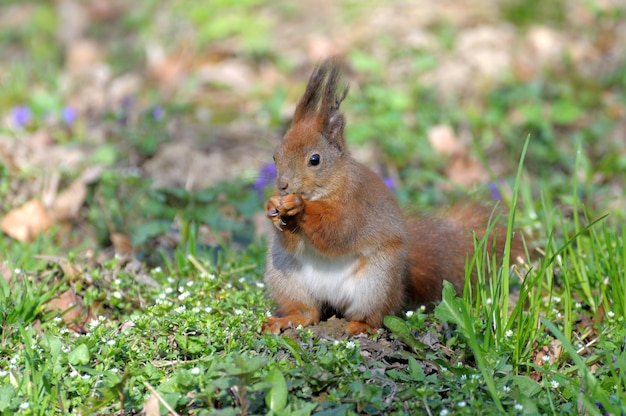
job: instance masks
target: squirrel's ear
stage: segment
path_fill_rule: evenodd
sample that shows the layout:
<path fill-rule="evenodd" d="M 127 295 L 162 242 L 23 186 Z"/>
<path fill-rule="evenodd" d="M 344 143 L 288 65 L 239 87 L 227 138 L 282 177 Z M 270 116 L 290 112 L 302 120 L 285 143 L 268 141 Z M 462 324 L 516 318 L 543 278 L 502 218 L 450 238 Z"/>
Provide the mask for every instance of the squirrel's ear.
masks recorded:
<path fill-rule="evenodd" d="M 344 116 L 339 111 L 340 104 L 345 98 L 348 92 L 348 86 L 341 82 L 342 65 L 335 59 L 326 60 L 315 68 L 308 82 L 306 89 L 295 110 L 292 126 L 310 117 L 314 119 L 319 130 L 329 141 L 333 145 L 345 151 L 345 142 L 343 134 L 345 122 Z M 341 83 L 341 91 L 337 90 Z"/>
<path fill-rule="evenodd" d="M 292 123 L 295 124 L 301 121 L 308 116 L 316 113 L 320 98 L 321 91 L 326 75 L 327 69 L 326 64 L 316 66 L 310 77 L 305 91 L 297 105 Z"/>
<path fill-rule="evenodd" d="M 341 150 L 345 150 L 344 128 L 345 124 L 345 119 L 342 113 L 339 112 L 340 104 L 346 97 L 349 89 L 347 84 L 343 83 L 341 79 L 342 71 L 339 63 L 333 60 L 324 62 L 329 66 L 329 69 L 322 99 L 321 107 L 318 116 L 318 120 L 322 128 L 322 132 L 330 142 Z M 341 88 L 340 92 L 337 88 Z"/>

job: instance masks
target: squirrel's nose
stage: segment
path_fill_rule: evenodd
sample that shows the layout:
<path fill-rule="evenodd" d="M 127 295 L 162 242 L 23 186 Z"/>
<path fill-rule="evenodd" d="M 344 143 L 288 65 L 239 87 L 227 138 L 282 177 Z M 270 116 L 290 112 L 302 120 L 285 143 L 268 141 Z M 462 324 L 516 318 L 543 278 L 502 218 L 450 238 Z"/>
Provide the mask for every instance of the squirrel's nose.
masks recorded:
<path fill-rule="evenodd" d="M 286 179 L 282 178 L 279 178 L 277 181 L 277 186 L 279 190 L 283 191 L 287 190 L 287 189 L 289 185 Z"/>

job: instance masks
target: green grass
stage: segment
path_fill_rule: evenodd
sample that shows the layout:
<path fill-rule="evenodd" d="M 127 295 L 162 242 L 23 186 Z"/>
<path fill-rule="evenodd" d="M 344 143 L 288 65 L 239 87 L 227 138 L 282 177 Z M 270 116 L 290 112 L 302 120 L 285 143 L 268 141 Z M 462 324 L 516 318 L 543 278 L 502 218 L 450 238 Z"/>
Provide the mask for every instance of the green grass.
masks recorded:
<path fill-rule="evenodd" d="M 304 327 L 297 340 L 258 333 L 270 307 L 261 280 L 264 249 L 256 245 L 241 251 L 225 251 L 212 262 L 192 256 L 185 247 L 176 251 L 168 265 L 147 271 L 158 287 L 138 285 L 134 274 L 120 269 L 116 258 L 103 264 L 91 283 L 106 298 L 104 316 L 89 324 L 87 335 L 72 334 L 55 314 L 43 313 L 43 304 L 67 285 L 67 278 L 38 266 L 2 285 L 1 401 L 4 411 L 40 414 L 95 411 L 104 414 L 143 408 L 151 394 L 180 414 L 246 413 L 305 414 L 327 410 L 336 413 L 399 413 L 429 409 L 432 414 L 515 413 L 620 414 L 626 402 L 624 296 L 626 289 L 626 249 L 623 229 L 612 228 L 607 217 L 568 219 L 546 202 L 555 198 L 548 193 L 534 209 L 540 213 L 536 221 L 546 230 L 544 255 L 529 269 L 503 270 L 486 261 L 476 261 L 484 279 L 463 298 L 456 297 L 451 286 L 444 287 L 443 300 L 432 316 L 418 311 L 401 318 L 386 320 L 388 332 L 374 338 L 380 346 L 397 337 L 402 342 L 386 351 L 374 351 L 367 339 L 333 339 L 316 336 Z M 521 180 L 514 189 L 523 196 L 530 184 Z M 518 303 L 509 309 L 509 292 L 518 294 Z M 103 298 L 95 294 L 87 303 Z M 475 257 L 481 259 L 484 243 Z M 600 305 L 606 314 L 598 316 Z"/>
<path fill-rule="evenodd" d="M 254 217 L 261 212 L 265 190 L 255 190 L 250 177 L 194 192 L 179 188 L 157 189 L 136 167 L 177 136 L 177 129 L 192 129 L 198 105 L 256 120 L 270 129 L 281 128 L 284 103 L 301 86 L 285 85 L 269 92 L 258 84 L 246 99 L 254 115 L 202 101 L 205 91 L 191 80 L 170 100 L 149 83 L 131 101 L 79 116 L 74 125 L 63 125 L 59 116 L 70 100 L 59 81 L 63 52 L 53 37 L 59 23 L 52 5 L 33 4 L 33 25 L 0 31 L 2 59 L 10 63 L 0 79 L 1 136 L 19 143 L 41 129 L 67 147 L 97 146 L 84 165 L 102 164 L 105 172 L 88 188 L 84 206 L 69 228 L 57 225 L 31 243 L 20 243 L 0 235 L 0 414 L 135 414 L 156 403 L 162 414 L 228 415 L 479 414 L 626 414 L 626 227 L 615 194 L 624 194 L 626 162 L 623 143 L 610 137 L 620 128 L 626 101 L 624 65 L 605 77 L 587 78 L 566 68 L 524 81 L 510 77 L 481 96 L 449 102 L 414 79 L 390 79 L 383 63 L 367 47 L 349 52 L 348 60 L 361 81 L 345 102 L 351 146 L 374 145 L 398 180 L 397 197 L 406 208 L 430 209 L 460 197 L 489 199 L 489 186 L 446 192 L 445 160 L 431 149 L 426 138 L 429 127 L 444 123 L 473 136 L 472 155 L 479 155 L 504 197 L 500 204 L 515 211 L 508 218 L 508 233 L 524 229 L 533 262 L 508 269 L 487 255 L 487 240 L 476 240 L 477 253 L 467 264 L 477 269 L 476 282 L 460 298 L 446 285 L 441 303 L 432 314 L 419 310 L 385 319 L 385 330 L 369 338 L 348 338 L 325 327 L 296 329 L 287 336 L 260 334 L 261 325 L 273 307 L 262 281 L 267 241 L 255 235 Z M 286 79 L 298 79 L 298 60 L 272 48 L 271 26 L 254 17 L 268 5 L 261 1 L 236 2 L 224 0 L 207 7 L 185 0 L 169 9 L 182 26 L 155 19 L 156 1 L 142 2 L 113 27 L 101 22 L 87 32 L 110 46 L 108 58 L 116 75 L 138 67 L 145 40 L 166 34 L 165 50 L 188 49 L 199 55 L 213 44 L 238 46 L 236 57 L 253 68 L 271 66 Z M 2 214 L 39 193 L 34 185 L 48 174 L 35 168 L 11 169 L 1 152 L 0 195 Z M 532 2 L 507 1 L 502 3 L 501 17 L 521 27 L 562 18 Z M 380 43 L 418 75 L 438 67 L 438 56 L 384 39 Z M 50 300 L 72 289 L 85 304 L 78 322 L 66 322 L 67 314 L 50 308 Z M 129 236 L 139 263 L 110 253 L 113 232 Z M 432 32 L 444 50 L 452 51 L 459 28 L 441 21 Z M 16 106 L 28 106 L 32 112 L 30 122 L 20 130 L 4 124 Z M 347 1 L 341 12 L 358 21 L 368 7 Z M 297 19 L 300 8 L 282 3 L 273 12 L 286 19 Z M 61 189 L 81 173 L 61 169 Z M 609 24 L 621 16 L 598 13 L 597 18 Z M 105 134 L 102 140 L 90 135 L 95 124 Z"/>

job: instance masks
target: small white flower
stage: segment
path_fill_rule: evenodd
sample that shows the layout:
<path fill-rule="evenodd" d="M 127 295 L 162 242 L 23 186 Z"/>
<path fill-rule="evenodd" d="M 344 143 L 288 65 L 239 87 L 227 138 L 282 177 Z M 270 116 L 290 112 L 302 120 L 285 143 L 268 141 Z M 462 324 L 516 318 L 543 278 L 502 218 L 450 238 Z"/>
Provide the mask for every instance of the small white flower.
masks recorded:
<path fill-rule="evenodd" d="M 492 298 L 488 298 L 487 297 L 486 302 L 487 305 L 491 305 L 493 302 Z"/>
<path fill-rule="evenodd" d="M 240 283 L 243 283 L 247 280 L 243 277 L 241 277 L 239 280 Z"/>
<path fill-rule="evenodd" d="M 556 389 L 559 387 L 559 382 L 555 380 L 552 380 L 550 383 L 551 388 Z"/>
<path fill-rule="evenodd" d="M 19 409 L 28 409 L 30 405 L 29 406 L 29 402 L 24 402 L 22 403 L 21 403 L 19 407 L 21 408 Z"/>
<path fill-rule="evenodd" d="M 121 279 L 117 278 L 119 279 L 115 279 L 113 283 L 116 285 L 119 285 L 117 286 L 121 285 L 122 282 Z"/>
<path fill-rule="evenodd" d="M 608 311 L 607 314 L 607 315 L 609 318 L 613 318 L 615 315 L 616 314 L 612 311 Z"/>
<path fill-rule="evenodd" d="M 300 331 L 303 330 L 303 327 L 300 323 L 296 328 L 296 330 Z M 268 315 L 268 316 L 272 316 L 270 315 L 272 314 Z"/>
<path fill-rule="evenodd" d="M 559 303 L 561 302 L 561 298 L 557 296 L 555 296 L 554 295 L 553 300 L 555 303 Z"/>
<path fill-rule="evenodd" d="M 341 343 L 337 340 L 335 340 L 334 343 L 335 346 L 337 346 Z"/>
<path fill-rule="evenodd" d="M 478 374 L 473 374 L 469 377 L 473 380 L 477 380 L 481 378 L 482 377 Z"/>
<path fill-rule="evenodd" d="M 523 405 L 519 403 L 517 403 L 514 405 L 514 409 L 518 411 L 523 411 L 524 409 Z"/>
<path fill-rule="evenodd" d="M 54 318 L 53 317 L 53 322 L 58 323 L 62 322 L 62 317 L 58 316 Z"/>
<path fill-rule="evenodd" d="M 113 339 L 109 340 L 105 343 L 110 346 L 114 346 L 116 343 L 117 342 Z"/>
<path fill-rule="evenodd" d="M 410 310 L 406 312 L 406 317 L 409 318 L 414 315 L 414 311 Z"/>
<path fill-rule="evenodd" d="M 79 374 L 76 370 L 72 370 L 69 374 L 70 377 L 75 377 L 79 376 Z"/>
<path fill-rule="evenodd" d="M 165 287 L 165 292 L 166 294 L 170 294 L 174 292 L 174 289 L 171 287 L 167 287 L 166 289 Z"/>
<path fill-rule="evenodd" d="M 264 288 L 265 286 L 266 285 L 262 282 L 256 282 L 256 286 L 259 288 Z"/>
<path fill-rule="evenodd" d="M 112 293 L 112 296 L 117 299 L 122 299 L 122 294 L 118 291 L 116 291 Z"/>
<path fill-rule="evenodd" d="M 198 307 L 194 307 L 193 309 L 192 307 L 192 312 L 196 314 L 199 313 L 200 313 L 201 309 Z"/>
<path fill-rule="evenodd" d="M 188 281 L 187 281 L 186 285 L 189 287 L 193 286 L 194 282 L 195 281 L 190 280 Z"/>
<path fill-rule="evenodd" d="M 441 416 L 445 416 L 449 415 L 449 411 L 446 409 L 442 409 L 440 413 L 438 414 Z"/>
<path fill-rule="evenodd" d="M 108 370 L 113 373 L 118 373 L 120 370 L 117 368 L 112 368 Z"/>
<path fill-rule="evenodd" d="M 196 375 L 200 374 L 200 368 L 196 367 L 195 367 L 190 370 L 191 374 Z"/>
<path fill-rule="evenodd" d="M 580 302 L 576 302 L 575 304 L 575 308 L 578 309 L 582 308 L 582 304 Z"/>
<path fill-rule="evenodd" d="M 465 401 L 461 401 L 457 403 L 458 407 L 464 407 L 468 404 Z"/>
<path fill-rule="evenodd" d="M 464 374 L 462 374 L 460 378 L 463 382 L 464 381 L 467 379 L 467 376 Z"/>
<path fill-rule="evenodd" d="M 186 309 L 187 308 L 183 305 L 180 306 L 174 309 L 174 312 L 177 313 L 181 313 L 185 311 Z"/>
<path fill-rule="evenodd" d="M 240 309 L 235 309 L 234 312 L 236 315 L 243 315 L 244 313 L 244 311 Z"/>
<path fill-rule="evenodd" d="M 61 347 L 61 351 L 65 353 L 68 353 L 72 350 L 67 346 L 64 345 Z"/>
<path fill-rule="evenodd" d="M 346 344 L 346 349 L 354 349 L 356 347 L 356 343 L 353 341 L 348 341 Z"/>
<path fill-rule="evenodd" d="M 509 338 L 513 336 L 513 331 L 509 329 L 509 331 L 508 329 L 505 333 L 505 337 Z"/>
<path fill-rule="evenodd" d="M 504 385 L 502 388 L 503 391 L 506 392 L 510 392 L 511 389 L 510 388 L 508 385 Z"/>
<path fill-rule="evenodd" d="M 175 279 L 172 277 L 168 277 L 167 279 L 168 283 L 172 284 L 175 283 L 176 279 Z"/>
<path fill-rule="evenodd" d="M 88 374 L 84 374 L 82 377 L 83 380 L 89 380 L 91 377 L 92 376 Z"/>
<path fill-rule="evenodd" d="M 7 375 L 8 373 L 8 372 L 4 370 L 0 370 L 0 377 L 3 377 Z"/>
<path fill-rule="evenodd" d="M 426 306 L 425 305 L 421 305 L 419 308 L 419 309 L 421 313 L 425 312 L 426 308 Z"/>
<path fill-rule="evenodd" d="M 159 266 L 156 267 L 151 270 L 155 273 L 160 273 L 162 272 L 162 268 Z"/>
<path fill-rule="evenodd" d="M 15 268 L 14 270 L 14 274 L 21 274 L 22 272 L 22 270 L 18 268 Z"/>
<path fill-rule="evenodd" d="M 550 361 L 550 356 L 546 354 L 547 355 L 543 355 L 542 360 L 547 363 L 548 362 Z"/>
<path fill-rule="evenodd" d="M 190 296 L 190 292 L 182 292 L 178 297 L 178 298 L 180 301 L 184 301 L 186 298 Z"/>
<path fill-rule="evenodd" d="M 213 311 L 212 307 L 205 307 L 204 310 L 207 313 L 211 313 Z"/>

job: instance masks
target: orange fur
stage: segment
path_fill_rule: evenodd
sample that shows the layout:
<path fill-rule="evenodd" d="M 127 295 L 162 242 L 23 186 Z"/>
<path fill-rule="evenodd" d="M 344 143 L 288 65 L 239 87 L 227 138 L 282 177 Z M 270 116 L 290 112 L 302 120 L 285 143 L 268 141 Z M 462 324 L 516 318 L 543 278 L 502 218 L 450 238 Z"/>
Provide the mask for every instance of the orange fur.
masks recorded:
<path fill-rule="evenodd" d="M 345 121 L 338 107 L 347 94 L 347 87 L 340 88 L 340 69 L 336 62 L 326 61 L 314 71 L 295 112 L 293 123 L 274 155 L 277 168 L 276 193 L 265 204 L 266 213 L 276 228 L 268 250 L 265 280 L 279 308 L 263 327 L 266 332 L 278 333 L 285 327 L 319 323 L 328 308 L 350 320 L 345 330 L 352 335 L 380 328 L 385 315 L 397 313 L 405 302 L 412 306 L 431 303 L 440 299 L 443 280 L 450 280 L 459 291 L 463 286 L 466 259 L 475 250 L 472 230 L 480 237 L 486 232 L 491 212 L 477 205 L 455 208 L 444 217 L 405 219 L 392 193 L 378 175 L 352 158 L 347 148 L 343 132 Z M 504 246 L 503 232 L 495 250 L 500 254 Z"/>

